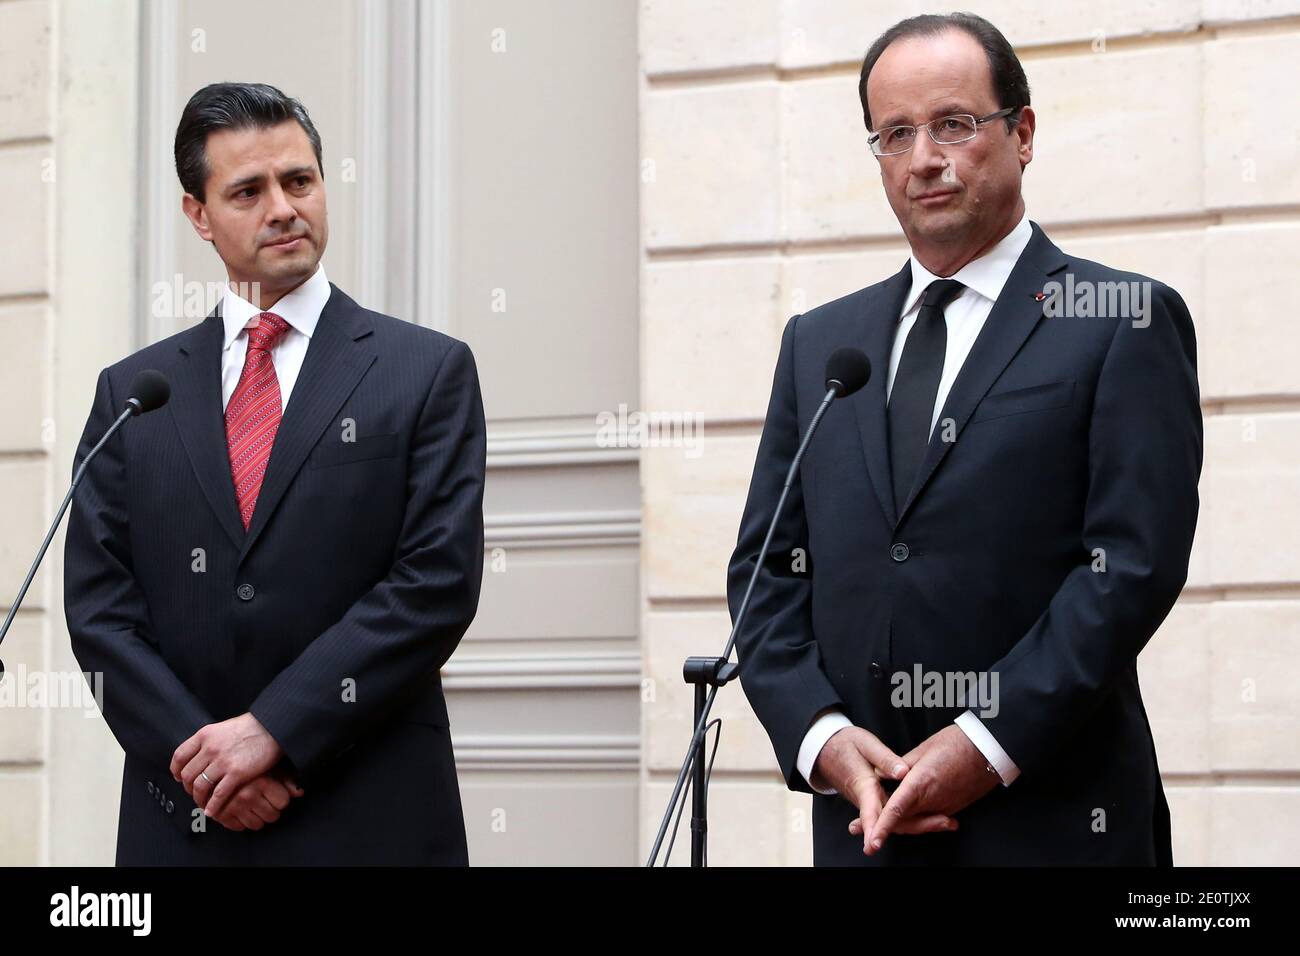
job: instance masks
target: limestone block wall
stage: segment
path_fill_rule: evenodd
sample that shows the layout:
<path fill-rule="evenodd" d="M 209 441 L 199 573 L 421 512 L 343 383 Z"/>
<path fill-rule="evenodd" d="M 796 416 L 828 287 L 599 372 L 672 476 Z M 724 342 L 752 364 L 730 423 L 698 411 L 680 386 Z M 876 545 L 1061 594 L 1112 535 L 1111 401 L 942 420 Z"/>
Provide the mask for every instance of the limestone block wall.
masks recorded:
<path fill-rule="evenodd" d="M 0 599 L 5 614 L 26 573 L 49 511 L 51 468 L 48 428 L 52 396 L 52 378 L 54 194 L 49 180 L 54 170 L 54 89 L 52 3 L 45 0 L 0 3 L 0 193 L 3 245 L 0 255 L 0 341 L 4 342 L 3 374 L 0 378 L 0 400 L 6 410 L 0 417 L 0 496 L 5 508 L 5 531 L 0 536 Z M 0 709 L 0 807 L 0 862 L 19 865 L 40 863 L 43 850 L 40 831 L 43 809 L 46 712 L 34 706 Z M 13 683 L 18 674 L 44 669 L 48 635 L 46 577 L 37 578 L 0 651 Z"/>
<path fill-rule="evenodd" d="M 0 0 L 0 363 L 0 502 L 0 612 L 6 615 L 55 510 L 65 495 L 99 370 L 130 350 L 135 283 L 136 185 L 136 68 L 138 0 Z M 122 758 L 71 652 L 62 614 L 62 532 L 56 537 L 0 651 L 8 672 L 0 702 L 0 866 L 112 862 Z"/>

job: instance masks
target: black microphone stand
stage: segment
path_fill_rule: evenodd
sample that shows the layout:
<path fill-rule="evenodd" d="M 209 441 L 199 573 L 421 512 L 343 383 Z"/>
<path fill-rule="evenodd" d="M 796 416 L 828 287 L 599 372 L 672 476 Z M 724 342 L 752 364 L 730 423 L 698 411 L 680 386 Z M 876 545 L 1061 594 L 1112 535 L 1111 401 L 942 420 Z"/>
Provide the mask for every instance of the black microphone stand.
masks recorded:
<path fill-rule="evenodd" d="M 748 609 L 749 602 L 803 455 L 823 416 L 834 399 L 845 393 L 844 384 L 833 379 L 827 382 L 828 390 L 812 419 L 792 461 L 770 523 L 724 650 L 720 657 L 690 657 L 684 664 L 684 679 L 694 686 L 695 727 L 687 755 L 682 765 L 646 866 L 654 866 L 675 808 L 681 798 L 684 782 L 693 769 L 693 800 L 691 826 L 691 867 L 707 866 L 707 792 L 709 767 L 705 765 L 705 741 L 709 715 L 719 688 L 738 675 L 739 663 L 729 661 L 735 641 Z"/>
<path fill-rule="evenodd" d="M 16 599 L 12 605 L 0 630 L 0 643 L 4 639 L 44 557 L 58 527 L 69 506 L 76 489 L 89 463 L 109 439 L 129 417 L 141 413 L 143 406 L 137 398 L 133 397 L 127 400 L 127 405 L 98 443 L 93 447 L 75 473 L 70 487 L 52 523 L 19 591 Z M 0 679 L 4 673 L 4 664 L 0 659 Z"/>

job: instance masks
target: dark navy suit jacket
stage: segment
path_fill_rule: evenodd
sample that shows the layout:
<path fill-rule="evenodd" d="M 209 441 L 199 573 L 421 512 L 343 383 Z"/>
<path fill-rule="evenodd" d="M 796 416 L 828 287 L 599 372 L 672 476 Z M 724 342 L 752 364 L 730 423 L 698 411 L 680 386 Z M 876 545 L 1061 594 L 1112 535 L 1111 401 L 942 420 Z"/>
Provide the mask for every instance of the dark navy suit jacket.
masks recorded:
<path fill-rule="evenodd" d="M 866 351 L 875 373 L 863 390 L 831 406 L 799 470 L 738 642 L 742 686 L 772 743 L 790 789 L 811 791 L 795 767 L 799 746 L 819 710 L 835 706 L 902 755 L 951 722 L 965 707 L 896 707 L 891 700 L 896 673 L 997 673 L 998 712 L 984 722 L 1022 774 L 962 811 L 955 833 L 893 837 L 870 859 L 846 828 L 857 812 L 843 796 L 813 796 L 816 864 L 1170 864 L 1169 814 L 1137 678 L 1136 657 L 1171 608 L 1185 581 L 1197 514 L 1202 433 L 1193 324 L 1181 296 L 1162 283 L 1066 255 L 1033 223 L 1033 233 L 951 389 L 914 488 L 896 511 L 888 455 L 885 387 L 892 341 L 912 273 L 907 265 L 891 278 L 789 320 L 783 336 L 767 415 L 729 577 L 729 599 L 734 616 L 798 441 L 826 392 L 823 367 L 835 348 L 853 345 Z M 1075 282 L 1153 282 L 1148 317 L 1046 317 L 1038 293 L 1072 273 Z M 806 548 L 808 570 L 792 570 L 795 548 Z"/>
<path fill-rule="evenodd" d="M 364 309 L 333 286 L 282 419 L 250 529 L 239 521 L 225 444 L 220 373 L 223 322 L 217 314 L 102 371 L 76 459 L 80 462 L 120 411 L 135 372 L 158 368 L 173 386 L 169 405 L 125 424 L 87 469 L 70 514 L 65 555 L 66 616 L 74 653 L 85 671 L 103 673 L 103 716 L 125 752 L 117 850 L 118 864 L 466 864 L 465 833 L 440 672 L 475 615 L 482 575 L 485 424 L 475 363 L 467 345 L 440 333 Z M 214 820 L 195 833 L 196 805 L 167 770 L 174 749 L 204 725 L 251 711 L 281 745 L 306 792 L 261 831 L 229 831 Z"/>

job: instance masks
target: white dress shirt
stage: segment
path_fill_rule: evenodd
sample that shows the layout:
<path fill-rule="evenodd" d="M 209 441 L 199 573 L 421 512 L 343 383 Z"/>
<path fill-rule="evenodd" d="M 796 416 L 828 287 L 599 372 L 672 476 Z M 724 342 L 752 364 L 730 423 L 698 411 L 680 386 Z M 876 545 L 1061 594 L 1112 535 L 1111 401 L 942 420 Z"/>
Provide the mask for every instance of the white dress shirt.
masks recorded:
<path fill-rule="evenodd" d="M 222 314 L 224 333 L 221 376 L 224 409 L 235 391 L 245 363 L 248 340 L 247 328 L 256 326 L 255 318 L 263 311 L 270 311 L 284 319 L 290 327 L 270 352 L 281 395 L 282 412 L 287 405 L 321 313 L 331 294 L 331 289 L 322 265 L 318 265 L 316 272 L 299 286 L 284 296 L 268 310 L 261 309 L 239 296 L 227 285 L 223 295 Z"/>
<path fill-rule="evenodd" d="M 1010 274 L 1031 238 L 1032 230 L 1026 214 L 1019 223 L 987 253 L 967 264 L 950 277 L 966 286 L 944 309 L 947 332 L 945 359 L 931 420 L 932 435 L 950 390 Z M 888 400 L 907 337 L 919 314 L 921 297 L 929 285 L 940 278 L 924 267 L 913 254 L 910 258 L 912 283 L 903 305 L 891 352 L 886 390 Z M 817 718 L 805 736 L 797 755 L 796 768 L 818 793 L 835 794 L 835 789 L 823 789 L 812 784 L 811 779 L 816 760 L 825 744 L 836 731 L 853 724 L 841 711 L 831 708 Z M 968 709 L 954 721 L 968 736 L 1007 786 L 1019 775 L 1019 769 L 976 715 Z"/>

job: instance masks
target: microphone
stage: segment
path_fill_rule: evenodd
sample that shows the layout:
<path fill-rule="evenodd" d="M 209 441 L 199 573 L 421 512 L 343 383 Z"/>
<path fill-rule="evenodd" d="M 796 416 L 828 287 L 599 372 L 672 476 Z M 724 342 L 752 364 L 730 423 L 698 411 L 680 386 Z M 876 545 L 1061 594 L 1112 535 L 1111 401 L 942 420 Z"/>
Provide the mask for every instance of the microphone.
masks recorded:
<path fill-rule="evenodd" d="M 76 489 L 89 463 L 117 430 L 128 418 L 148 413 L 166 404 L 170 396 L 170 385 L 165 376 L 156 370 L 142 370 L 133 377 L 128 390 L 128 397 L 121 413 L 99 441 L 90 451 L 76 471 L 69 489 L 50 527 L 31 567 L 0 629 L 0 643 L 4 639 L 60 523 L 69 506 Z M 4 662 L 0 659 L 0 679 L 4 673 Z"/>
<path fill-rule="evenodd" d="M 813 416 L 793 458 L 725 648 L 720 658 L 690 658 L 687 662 L 687 680 L 696 684 L 696 723 L 689 751 L 683 763 L 646 866 L 654 867 L 670 821 L 682 795 L 684 782 L 693 769 L 696 813 L 692 820 L 692 866 L 703 866 L 705 857 L 704 837 L 706 832 L 704 788 L 708 785 L 704 762 L 704 738 L 710 711 L 719 688 L 734 676 L 738 665 L 730 662 L 731 653 L 747 612 L 754 587 L 765 560 L 791 487 L 805 452 L 826 411 L 835 399 L 848 396 L 861 389 L 870 380 L 871 364 L 865 352 L 853 347 L 841 347 L 831 354 L 825 368 L 826 394 Z M 702 694 L 702 682 L 711 686 L 706 700 Z"/>
<path fill-rule="evenodd" d="M 132 410 L 133 415 L 145 414 L 166 404 L 170 396 L 170 386 L 168 380 L 161 373 L 154 370 L 142 370 L 133 377 L 129 390 L 127 404 Z"/>
<path fill-rule="evenodd" d="M 826 386 L 828 390 L 834 389 L 837 397 L 845 397 L 857 391 L 866 384 L 870 377 L 871 367 L 869 359 L 861 350 L 851 347 L 841 347 L 834 352 L 827 361 L 826 370 Z"/>

